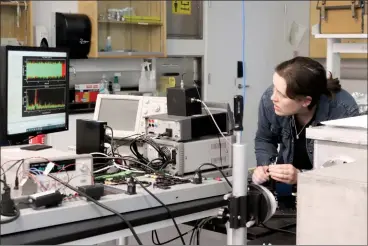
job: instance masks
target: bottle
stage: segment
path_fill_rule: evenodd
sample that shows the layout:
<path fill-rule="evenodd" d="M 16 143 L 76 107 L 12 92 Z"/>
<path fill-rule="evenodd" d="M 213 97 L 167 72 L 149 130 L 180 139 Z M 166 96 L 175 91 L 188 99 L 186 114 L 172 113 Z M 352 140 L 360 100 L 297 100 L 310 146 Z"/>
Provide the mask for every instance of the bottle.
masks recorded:
<path fill-rule="evenodd" d="M 114 76 L 113 87 L 113 91 L 115 95 L 118 92 L 120 92 L 120 87 L 119 78 L 121 74 L 119 73 L 115 73 Z"/>
<path fill-rule="evenodd" d="M 108 87 L 108 82 L 106 78 L 106 75 L 104 74 L 103 73 L 102 78 L 100 82 L 99 94 L 109 94 Z"/>
<path fill-rule="evenodd" d="M 106 47 L 105 48 L 107 52 L 111 51 L 112 49 L 111 35 L 110 37 L 109 35 L 106 39 Z"/>
<path fill-rule="evenodd" d="M 141 74 L 139 80 L 139 92 L 148 92 L 149 90 L 149 88 L 146 88 L 149 86 L 149 82 L 147 77 L 146 70 L 147 62 L 145 62 L 141 64 Z"/>

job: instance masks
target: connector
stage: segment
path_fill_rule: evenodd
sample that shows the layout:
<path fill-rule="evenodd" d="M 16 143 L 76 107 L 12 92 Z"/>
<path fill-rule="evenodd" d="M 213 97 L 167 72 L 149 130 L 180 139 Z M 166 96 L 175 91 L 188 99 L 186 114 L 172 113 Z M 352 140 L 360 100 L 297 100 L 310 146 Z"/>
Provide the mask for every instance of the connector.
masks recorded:
<path fill-rule="evenodd" d="M 96 184 L 92 185 L 87 185 L 78 187 L 78 191 L 79 190 L 83 192 L 90 197 L 96 200 L 99 200 L 104 194 L 104 185 L 102 184 Z M 88 201 L 88 198 L 87 199 Z"/>
<path fill-rule="evenodd" d="M 196 184 L 201 184 L 202 182 L 202 176 L 201 171 L 196 171 L 196 172 L 193 179 L 193 183 Z"/>
<path fill-rule="evenodd" d="M 5 192 L 1 195 L 2 198 L 0 203 L 1 205 L 0 210 L 1 208 L 1 210 L 0 214 L 4 216 L 11 217 L 16 216 L 15 205 L 14 201 L 11 198 L 11 190 L 9 186 L 5 186 L 4 189 Z"/>
<path fill-rule="evenodd" d="M 133 177 L 130 177 L 128 182 L 127 185 L 127 194 L 132 195 L 136 194 L 136 183 Z"/>
<path fill-rule="evenodd" d="M 17 190 L 19 189 L 19 180 L 18 176 L 16 176 L 14 184 L 14 188 L 12 189 Z"/>
<path fill-rule="evenodd" d="M 201 103 L 201 100 L 195 98 L 191 98 L 191 103 L 197 102 Z"/>
<path fill-rule="evenodd" d="M 35 208 L 44 207 L 48 208 L 51 207 L 55 207 L 62 203 L 62 201 L 64 197 L 59 191 L 47 191 L 45 192 L 37 193 L 29 196 L 31 204 L 32 207 Z"/>

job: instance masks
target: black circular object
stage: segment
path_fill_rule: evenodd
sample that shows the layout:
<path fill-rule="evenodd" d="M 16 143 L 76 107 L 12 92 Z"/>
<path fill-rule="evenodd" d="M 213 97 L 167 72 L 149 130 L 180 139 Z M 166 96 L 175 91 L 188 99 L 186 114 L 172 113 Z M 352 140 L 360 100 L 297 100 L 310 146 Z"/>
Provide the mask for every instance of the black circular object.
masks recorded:
<path fill-rule="evenodd" d="M 258 217 L 258 222 L 263 223 L 267 221 L 272 217 L 275 212 L 276 208 L 277 205 L 276 200 L 272 193 L 264 187 L 253 183 L 248 185 L 248 198 L 251 199 L 248 204 L 255 204 L 259 205 L 257 207 L 251 206 L 247 209 L 250 209 L 249 214 Z M 256 200 L 259 199 L 259 201 Z"/>

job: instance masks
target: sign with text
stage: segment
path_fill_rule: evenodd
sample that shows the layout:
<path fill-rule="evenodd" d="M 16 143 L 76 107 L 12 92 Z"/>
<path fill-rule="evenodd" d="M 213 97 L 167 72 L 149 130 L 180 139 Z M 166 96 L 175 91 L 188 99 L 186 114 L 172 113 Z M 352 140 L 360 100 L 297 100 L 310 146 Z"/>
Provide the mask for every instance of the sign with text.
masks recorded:
<path fill-rule="evenodd" d="M 173 0 L 172 3 L 172 13 L 175 14 L 187 15 L 191 15 L 191 1 L 183 1 Z"/>

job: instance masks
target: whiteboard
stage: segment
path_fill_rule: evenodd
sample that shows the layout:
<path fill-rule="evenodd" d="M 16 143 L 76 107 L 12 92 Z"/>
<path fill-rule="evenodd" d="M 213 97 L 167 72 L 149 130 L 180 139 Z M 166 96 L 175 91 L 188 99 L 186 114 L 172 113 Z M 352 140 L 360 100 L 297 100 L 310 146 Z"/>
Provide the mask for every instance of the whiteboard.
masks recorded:
<path fill-rule="evenodd" d="M 362 116 L 358 116 L 341 119 L 327 121 L 321 122 L 323 124 L 327 126 L 337 127 L 352 128 L 360 128 L 367 129 L 367 115 L 360 115 Z"/>

